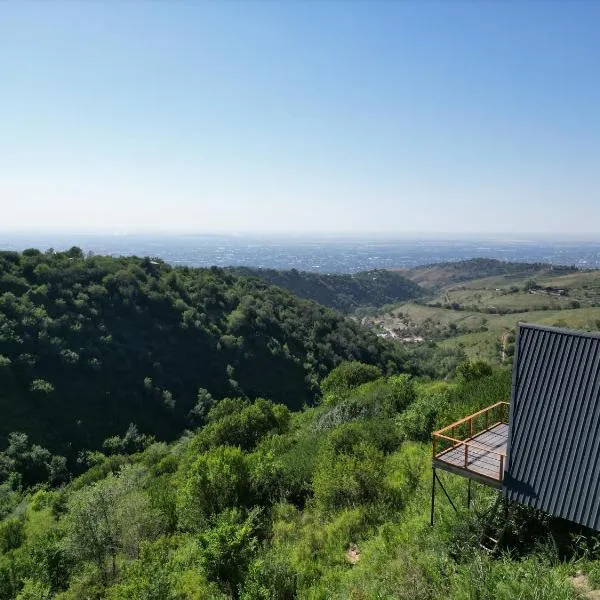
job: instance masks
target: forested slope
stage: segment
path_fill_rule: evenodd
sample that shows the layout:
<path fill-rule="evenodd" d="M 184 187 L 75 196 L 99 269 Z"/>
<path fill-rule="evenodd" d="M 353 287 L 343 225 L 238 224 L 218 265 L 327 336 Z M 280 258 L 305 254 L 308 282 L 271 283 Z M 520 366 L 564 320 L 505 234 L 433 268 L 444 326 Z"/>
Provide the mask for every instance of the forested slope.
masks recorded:
<path fill-rule="evenodd" d="M 349 313 L 360 307 L 380 307 L 387 304 L 413 299 L 423 294 L 421 288 L 407 277 L 395 272 L 384 270 L 375 270 L 351 274 L 324 274 L 298 271 L 294 269 L 288 270 L 263 269 L 243 267 L 238 267 L 233 270 L 239 274 L 257 277 L 269 283 L 287 289 L 297 296 L 312 300 L 345 313 Z"/>
<path fill-rule="evenodd" d="M 465 479 L 446 473 L 439 474 L 458 510 L 457 514 L 440 491 L 435 527 L 429 527 L 431 429 L 479 408 L 507 398 L 510 392 L 510 371 L 463 367 L 456 382 L 416 382 L 403 374 L 384 378 L 374 366 L 343 363 L 322 382 L 322 404 L 296 413 L 264 400 L 224 399 L 209 411 L 206 426 L 172 444 L 146 443 L 136 452 L 89 456 L 90 469 L 67 485 L 22 487 L 14 477 L 0 487 L 0 598 L 24 600 L 316 600 L 380 599 L 417 600 L 575 600 L 578 596 L 568 576 L 584 573 L 591 588 L 600 583 L 597 541 L 586 532 L 523 508 L 512 508 L 508 522 L 501 516 L 485 526 L 496 492 L 484 486 L 475 486 L 472 510 L 464 507 Z M 499 541 L 497 551 L 484 551 L 478 544 L 483 528 Z"/>
<path fill-rule="evenodd" d="M 418 372 L 425 363 L 369 333 L 352 321 L 313 302 L 300 300 L 288 292 L 253 278 L 240 277 L 219 269 L 173 268 L 159 260 L 85 256 L 76 247 L 67 252 L 43 254 L 36 250 L 0 253 L 0 440 L 12 431 L 26 432 L 36 442 L 71 457 L 81 448 L 98 448 L 106 437 L 124 433 L 131 422 L 142 432 L 169 440 L 190 425 L 197 425 L 213 399 L 232 395 L 252 398 L 263 396 L 294 409 L 313 401 L 318 392 L 318 380 L 343 359 L 357 359 L 396 371 Z M 452 367 L 451 352 L 446 367 L 429 351 L 431 374 Z"/>

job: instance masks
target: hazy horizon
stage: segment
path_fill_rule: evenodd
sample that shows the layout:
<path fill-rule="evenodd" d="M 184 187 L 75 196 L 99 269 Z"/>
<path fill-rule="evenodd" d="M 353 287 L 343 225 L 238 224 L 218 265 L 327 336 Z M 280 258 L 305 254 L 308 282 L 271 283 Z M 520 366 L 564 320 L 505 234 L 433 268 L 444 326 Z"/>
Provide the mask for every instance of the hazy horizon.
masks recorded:
<path fill-rule="evenodd" d="M 403 232 L 383 231 L 301 231 L 221 230 L 208 231 L 194 230 L 130 229 L 129 230 L 103 229 L 62 229 L 58 228 L 38 229 L 17 228 L 13 229 L 4 229 L 0 226 L 0 244 L 3 236 L 53 236 L 70 237 L 74 236 L 99 237 L 144 237 L 151 238 L 204 237 L 257 238 L 276 240 L 280 238 L 287 239 L 334 239 L 347 240 L 358 239 L 362 240 L 377 239 L 387 240 L 428 241 L 502 241 L 522 243 L 533 242 L 550 242 L 554 241 L 565 242 L 598 243 L 600 235 L 588 234 L 567 234 L 559 232 L 551 233 L 502 232 L 490 233 L 486 232 L 412 231 Z"/>
<path fill-rule="evenodd" d="M 429 236 L 460 235 L 593 239 L 600 235 L 600 79 L 596 78 L 599 37 L 600 4 L 587 2 L 474 3 L 450 2 L 269 2 L 125 3 L 106 0 L 101 3 L 0 3 L 0 60 L 2 120 L 0 127 L 0 168 L 1 228 L 6 230 L 147 231 L 238 233 L 258 230 L 264 235 L 354 235 Z"/>

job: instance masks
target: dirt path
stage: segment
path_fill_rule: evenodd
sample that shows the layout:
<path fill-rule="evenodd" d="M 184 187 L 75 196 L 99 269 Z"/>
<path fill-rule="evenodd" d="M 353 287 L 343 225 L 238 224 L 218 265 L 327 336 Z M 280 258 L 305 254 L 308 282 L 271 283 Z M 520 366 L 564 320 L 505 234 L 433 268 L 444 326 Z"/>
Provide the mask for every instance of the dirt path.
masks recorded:
<path fill-rule="evenodd" d="M 510 332 L 506 331 L 502 334 L 501 339 L 501 363 L 503 364 L 506 362 L 507 354 L 508 336 L 509 338 Z"/>

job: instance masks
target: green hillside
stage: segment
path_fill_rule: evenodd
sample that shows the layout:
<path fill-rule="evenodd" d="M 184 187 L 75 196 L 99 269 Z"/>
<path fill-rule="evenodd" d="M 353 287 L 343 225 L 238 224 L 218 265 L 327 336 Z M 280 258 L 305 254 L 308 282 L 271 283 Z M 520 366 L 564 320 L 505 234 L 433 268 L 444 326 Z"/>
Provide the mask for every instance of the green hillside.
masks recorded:
<path fill-rule="evenodd" d="M 12 431 L 27 432 L 33 441 L 72 458 L 79 449 L 99 448 L 106 437 L 124 434 L 131 422 L 142 432 L 168 440 L 201 421 L 212 400 L 231 395 L 252 398 L 263 396 L 294 409 L 313 401 L 318 391 L 318 381 L 341 360 L 357 359 L 392 370 L 419 372 L 425 363 L 333 311 L 254 278 L 241 277 L 219 269 L 173 268 L 159 260 L 134 258 L 84 257 L 76 247 L 68 252 L 43 254 L 37 251 L 0 252 L 0 440 Z M 452 369 L 452 359 L 446 366 L 429 350 L 431 375 L 444 368 Z"/>
<path fill-rule="evenodd" d="M 595 537 L 577 527 L 522 508 L 512 510 L 507 522 L 498 517 L 486 526 L 499 539 L 496 551 L 484 551 L 478 542 L 496 493 L 490 488 L 474 485 L 471 511 L 464 506 L 465 479 L 446 473 L 439 473 L 458 513 L 440 493 L 434 528 L 429 525 L 432 429 L 461 415 L 510 396 L 510 372 L 505 370 L 449 382 L 417 383 L 404 376 L 382 377 L 373 366 L 345 363 L 323 380 L 323 403 L 294 414 L 267 401 L 223 400 L 209 411 L 206 426 L 168 445 L 148 442 L 132 453 L 90 456 L 90 469 L 67 485 L 19 488 L 12 477 L 0 487 L 0 598 L 23 600 L 345 600 L 349 599 L 448 600 L 576 600 L 580 588 L 592 589 L 600 584 L 600 565 Z M 27 456 L 13 445 L 4 462 L 22 463 Z"/>
<path fill-rule="evenodd" d="M 348 275 L 344 274 L 324 274 L 298 271 L 294 269 L 290 270 L 258 269 L 245 267 L 232 269 L 237 274 L 257 277 L 271 284 L 283 287 L 299 297 L 313 300 L 321 304 L 345 313 L 350 313 L 361 307 L 380 307 L 384 305 L 412 299 L 421 296 L 423 292 L 419 286 L 408 278 L 398 273 L 386 270 L 375 270 Z"/>
<path fill-rule="evenodd" d="M 579 272 L 576 267 L 535 263 L 510 262 L 484 258 L 475 258 L 467 260 L 438 263 L 407 269 L 397 269 L 393 271 L 403 275 L 422 286 L 426 288 L 438 288 L 446 285 L 488 277 L 498 277 L 503 278 L 564 275 Z"/>

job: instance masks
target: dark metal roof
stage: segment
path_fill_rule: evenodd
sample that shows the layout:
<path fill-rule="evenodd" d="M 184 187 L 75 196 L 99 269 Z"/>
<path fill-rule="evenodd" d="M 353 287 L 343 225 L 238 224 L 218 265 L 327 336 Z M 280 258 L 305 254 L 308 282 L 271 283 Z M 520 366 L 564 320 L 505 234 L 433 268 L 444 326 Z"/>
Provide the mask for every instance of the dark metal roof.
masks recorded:
<path fill-rule="evenodd" d="M 504 489 L 509 499 L 600 531 L 600 335 L 520 323 L 513 369 L 513 384 L 509 431 L 507 463 L 505 470 Z"/>

